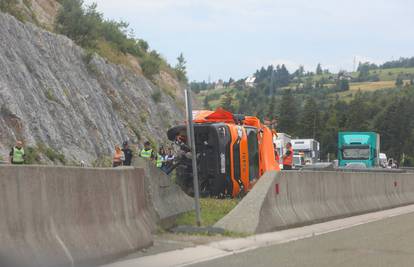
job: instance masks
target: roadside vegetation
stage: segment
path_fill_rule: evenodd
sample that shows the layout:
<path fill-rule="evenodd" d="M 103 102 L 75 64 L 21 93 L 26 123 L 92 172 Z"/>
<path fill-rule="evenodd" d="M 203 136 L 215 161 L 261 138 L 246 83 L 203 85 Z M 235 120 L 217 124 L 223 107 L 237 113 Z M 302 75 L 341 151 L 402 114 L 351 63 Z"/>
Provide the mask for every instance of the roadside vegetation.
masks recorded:
<path fill-rule="evenodd" d="M 35 15 L 31 10 L 31 2 L 26 0 L 23 0 L 21 4 L 20 4 L 18 0 L 1 0 L 0 3 L 0 11 L 2 12 L 11 14 L 19 20 L 23 22 L 27 21 L 31 21 L 37 24 L 37 20 Z M 26 11 L 29 10 L 29 12 Z"/>
<path fill-rule="evenodd" d="M 54 163 L 54 164 L 65 165 L 69 164 L 70 165 L 74 165 L 69 163 L 63 154 L 46 145 L 42 143 L 39 143 L 35 146 L 30 146 L 25 148 L 25 163 L 30 165 L 33 164 L 42 164 L 44 163 L 44 159 L 46 159 Z"/>
<path fill-rule="evenodd" d="M 205 198 L 200 199 L 200 205 L 202 222 L 202 226 L 212 226 L 231 211 L 238 203 L 240 201 L 237 199 L 223 199 Z M 177 218 L 176 225 L 185 225 L 196 226 L 196 218 L 195 211 L 192 211 L 181 215 Z"/>
<path fill-rule="evenodd" d="M 131 62 L 127 55 L 135 57 L 138 61 L 142 69 L 142 72 L 146 77 L 155 82 L 154 76 L 160 73 L 160 71 L 165 71 L 181 82 L 186 82 L 185 61 L 182 53 L 178 58 L 178 62 L 175 68 L 171 67 L 161 55 L 156 51 L 150 48 L 149 44 L 145 40 L 136 38 L 134 33 L 129 27 L 129 23 L 122 21 L 117 21 L 105 19 L 102 13 L 98 12 L 96 3 L 85 7 L 82 0 L 60 0 L 61 8 L 56 19 L 55 31 L 59 33 L 67 36 L 91 53 L 96 53 L 116 64 L 122 64 L 126 66 L 131 66 Z"/>

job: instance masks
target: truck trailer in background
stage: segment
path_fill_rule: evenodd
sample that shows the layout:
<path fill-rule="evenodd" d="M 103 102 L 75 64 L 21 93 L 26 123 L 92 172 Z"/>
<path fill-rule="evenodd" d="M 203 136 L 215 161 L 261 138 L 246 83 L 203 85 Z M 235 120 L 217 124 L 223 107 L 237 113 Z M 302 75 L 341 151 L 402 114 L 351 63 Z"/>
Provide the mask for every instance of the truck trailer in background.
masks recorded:
<path fill-rule="evenodd" d="M 320 161 L 320 143 L 314 139 L 294 139 L 291 141 L 295 156 L 296 155 L 302 155 L 304 156 L 305 164 L 307 165 L 311 164 L 314 164 Z"/>
<path fill-rule="evenodd" d="M 338 163 L 339 167 L 345 167 L 349 165 L 354 165 L 359 164 L 364 165 L 368 168 L 375 167 L 379 166 L 380 156 L 379 158 L 380 150 L 380 134 L 373 132 L 338 132 Z"/>

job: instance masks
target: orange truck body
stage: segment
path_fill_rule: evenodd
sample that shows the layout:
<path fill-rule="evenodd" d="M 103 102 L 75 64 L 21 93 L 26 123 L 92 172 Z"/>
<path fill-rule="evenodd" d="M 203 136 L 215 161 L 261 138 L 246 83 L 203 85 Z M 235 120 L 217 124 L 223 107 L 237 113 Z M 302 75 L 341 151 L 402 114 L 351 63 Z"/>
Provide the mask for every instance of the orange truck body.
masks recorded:
<path fill-rule="evenodd" d="M 225 192 L 235 198 L 241 193 L 247 193 L 252 187 L 255 181 L 267 171 L 279 171 L 280 169 L 275 157 L 273 142 L 273 136 L 277 133 L 261 123 L 257 117 L 246 116 L 239 120 L 235 115 L 223 109 L 218 109 L 215 111 L 204 110 L 200 111 L 195 111 L 193 115 L 195 124 L 202 124 L 223 123 L 228 127 L 231 136 L 231 140 L 229 152 L 231 170 L 230 175 L 232 186 L 231 192 Z M 249 167 L 252 166 L 251 157 L 249 157 L 249 150 L 248 133 L 249 129 L 253 129 L 257 138 L 258 150 L 258 171 L 256 177 L 252 177 Z M 237 168 L 233 166 L 241 166 Z"/>

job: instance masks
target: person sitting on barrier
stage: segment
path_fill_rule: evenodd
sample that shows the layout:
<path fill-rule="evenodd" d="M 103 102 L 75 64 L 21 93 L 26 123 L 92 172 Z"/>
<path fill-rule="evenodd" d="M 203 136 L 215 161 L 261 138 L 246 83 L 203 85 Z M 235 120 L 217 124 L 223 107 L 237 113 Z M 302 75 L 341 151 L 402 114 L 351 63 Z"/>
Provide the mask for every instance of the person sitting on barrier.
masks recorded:
<path fill-rule="evenodd" d="M 289 141 L 286 145 L 287 152 L 283 155 L 283 170 L 292 170 L 293 160 L 293 158 L 294 152 L 292 148 L 292 145 Z"/>
<path fill-rule="evenodd" d="M 115 150 L 113 158 L 113 167 L 118 167 L 123 165 L 123 160 L 124 162 L 125 158 L 124 154 L 119 145 L 116 145 L 115 148 Z"/>
<path fill-rule="evenodd" d="M 15 147 L 13 147 L 9 155 L 10 157 L 10 163 L 13 164 L 24 164 L 25 158 L 25 152 L 23 146 L 23 142 L 21 141 L 17 141 Z"/>

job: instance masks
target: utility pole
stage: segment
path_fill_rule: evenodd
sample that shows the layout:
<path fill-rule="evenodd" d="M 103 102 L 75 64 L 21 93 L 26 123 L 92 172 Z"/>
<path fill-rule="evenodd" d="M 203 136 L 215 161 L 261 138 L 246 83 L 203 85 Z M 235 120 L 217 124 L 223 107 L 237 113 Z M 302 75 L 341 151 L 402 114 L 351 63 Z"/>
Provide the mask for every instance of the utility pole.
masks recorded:
<path fill-rule="evenodd" d="M 197 226 L 201 226 L 200 202 L 199 185 L 198 176 L 197 163 L 197 159 L 195 143 L 194 130 L 193 118 L 192 101 L 190 92 L 186 88 L 185 91 L 186 110 L 187 116 L 187 137 L 188 144 L 191 148 L 193 177 L 194 191 L 195 206 L 196 218 L 196 222 Z"/>
<path fill-rule="evenodd" d="M 357 71 L 356 70 L 356 56 L 354 56 L 353 63 L 353 72 Z"/>

